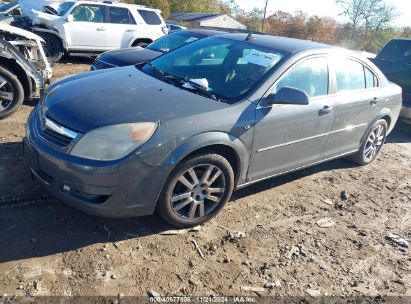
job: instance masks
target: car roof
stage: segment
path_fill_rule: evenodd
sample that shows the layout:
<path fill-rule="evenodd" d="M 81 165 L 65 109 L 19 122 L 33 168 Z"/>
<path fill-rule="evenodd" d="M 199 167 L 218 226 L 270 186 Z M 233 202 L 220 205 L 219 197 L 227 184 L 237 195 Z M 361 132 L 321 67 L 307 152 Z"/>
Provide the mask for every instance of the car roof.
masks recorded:
<path fill-rule="evenodd" d="M 113 1 L 95 0 L 86 0 L 80 1 L 82 0 L 78 1 L 73 1 L 73 2 L 85 4 L 101 4 L 109 6 L 121 7 L 134 8 L 145 9 L 143 10 L 159 11 L 156 9 L 154 9 L 143 5 L 131 4 Z M 70 2 L 72 1 L 68 1 L 66 2 Z"/>
<path fill-rule="evenodd" d="M 190 29 L 186 30 L 182 30 L 178 32 L 188 32 L 200 34 L 206 36 L 211 36 L 227 34 L 227 32 L 220 31 L 216 30 L 196 29 Z"/>
<path fill-rule="evenodd" d="M 288 53 L 295 53 L 307 50 L 318 49 L 339 49 L 336 47 L 332 46 L 307 40 L 302 40 L 298 39 L 275 36 L 256 34 L 251 34 L 253 38 L 249 40 L 249 42 L 258 45 L 274 49 L 280 51 Z M 245 33 L 233 33 L 231 34 L 225 34 L 220 36 L 222 37 L 235 40 L 242 41 L 246 40 L 249 34 Z"/>

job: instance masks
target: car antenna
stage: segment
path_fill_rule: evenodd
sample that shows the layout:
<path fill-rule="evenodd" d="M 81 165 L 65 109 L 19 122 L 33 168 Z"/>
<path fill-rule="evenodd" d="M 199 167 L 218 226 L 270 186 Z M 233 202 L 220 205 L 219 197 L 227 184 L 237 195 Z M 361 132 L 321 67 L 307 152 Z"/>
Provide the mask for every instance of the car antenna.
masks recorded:
<path fill-rule="evenodd" d="M 246 41 L 255 40 L 255 38 L 252 33 L 251 31 L 250 31 L 247 36 L 246 39 Z"/>

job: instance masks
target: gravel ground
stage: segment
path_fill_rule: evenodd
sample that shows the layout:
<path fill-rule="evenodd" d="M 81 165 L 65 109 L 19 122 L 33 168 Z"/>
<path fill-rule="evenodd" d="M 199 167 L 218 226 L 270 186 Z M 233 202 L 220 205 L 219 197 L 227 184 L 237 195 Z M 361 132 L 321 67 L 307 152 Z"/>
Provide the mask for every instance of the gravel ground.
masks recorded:
<path fill-rule="evenodd" d="M 298 296 L 312 298 L 324 296 L 411 296 L 411 257 L 408 247 L 411 236 L 411 127 L 399 125 L 389 137 L 378 160 L 366 167 L 359 167 L 345 160 L 338 160 L 263 182 L 234 193 L 232 201 L 215 219 L 197 229 L 176 231 L 162 222 L 158 216 L 121 220 L 111 220 L 89 216 L 69 208 L 53 198 L 31 179 L 23 163 L 21 144 L 27 118 L 36 102 L 26 103 L 14 116 L 0 122 L 0 294 L 27 296 L 81 296 L 100 295 L 105 296 L 158 295 L 203 295 Z M 78 61 L 74 64 L 65 63 L 54 66 L 56 78 L 88 70 L 90 61 Z"/>

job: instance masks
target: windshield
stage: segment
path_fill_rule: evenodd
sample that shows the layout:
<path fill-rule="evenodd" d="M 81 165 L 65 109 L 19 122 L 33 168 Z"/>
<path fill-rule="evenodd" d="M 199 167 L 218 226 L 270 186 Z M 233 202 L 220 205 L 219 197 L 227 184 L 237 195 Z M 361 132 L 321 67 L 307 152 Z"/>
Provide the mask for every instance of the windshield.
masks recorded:
<path fill-rule="evenodd" d="M 62 16 L 65 15 L 68 10 L 73 6 L 74 2 L 67 2 L 60 4 L 57 9 L 57 14 L 58 16 Z"/>
<path fill-rule="evenodd" d="M 161 73 L 169 76 L 196 82 L 201 83 L 203 88 L 209 93 L 219 97 L 219 99 L 232 103 L 241 99 L 257 86 L 266 75 L 277 65 L 284 55 L 275 50 L 244 41 L 239 41 L 215 36 L 200 40 L 182 47 L 152 61 L 142 68 L 143 72 L 153 75 Z M 153 73 L 154 66 L 158 73 Z"/>
<path fill-rule="evenodd" d="M 7 3 L 1 6 L 0 7 L 0 13 L 5 13 L 6 11 L 6 14 L 8 10 L 12 9 L 16 6 L 18 5 L 18 1 L 12 1 L 14 2 Z"/>
<path fill-rule="evenodd" d="M 378 59 L 400 62 L 411 64 L 411 40 L 392 40 L 382 49 L 378 55 Z"/>
<path fill-rule="evenodd" d="M 148 45 L 147 48 L 151 50 L 158 51 L 165 53 L 180 47 L 184 45 L 195 41 L 204 37 L 203 35 L 197 33 L 189 32 L 182 32 L 178 32 L 172 33 L 161 38 Z"/>

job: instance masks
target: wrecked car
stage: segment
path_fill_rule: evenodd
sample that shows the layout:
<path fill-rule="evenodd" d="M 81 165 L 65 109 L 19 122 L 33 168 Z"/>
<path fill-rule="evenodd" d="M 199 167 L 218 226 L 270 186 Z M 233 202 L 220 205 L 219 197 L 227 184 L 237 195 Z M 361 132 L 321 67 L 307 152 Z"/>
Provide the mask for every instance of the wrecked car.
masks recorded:
<path fill-rule="evenodd" d="M 43 11 L 32 10 L 34 17 L 32 18 L 33 30 L 46 41 L 46 52 L 50 62 L 58 62 L 64 54 L 83 56 L 93 56 L 106 51 L 134 46 L 144 46 L 169 33 L 166 25 L 161 16 L 161 11 L 143 6 L 107 1 L 69 1 L 58 4 L 54 3 L 43 7 Z"/>
<path fill-rule="evenodd" d="M 21 105 L 26 98 L 31 98 L 38 97 L 45 86 L 52 76 L 52 70 L 50 65 L 47 60 L 42 44 L 45 41 L 40 37 L 28 31 L 8 25 L 4 23 L 0 23 L 0 115 L 0 119 L 7 117 L 14 113 Z"/>

